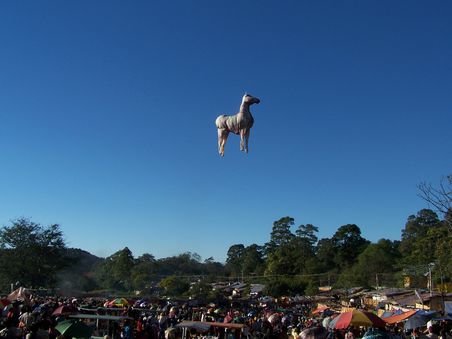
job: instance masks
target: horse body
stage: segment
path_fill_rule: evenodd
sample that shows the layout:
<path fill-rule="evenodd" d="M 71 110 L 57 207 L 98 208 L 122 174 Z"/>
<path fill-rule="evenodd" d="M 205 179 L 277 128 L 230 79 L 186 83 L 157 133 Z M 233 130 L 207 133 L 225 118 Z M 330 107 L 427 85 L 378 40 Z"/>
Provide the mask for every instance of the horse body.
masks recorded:
<path fill-rule="evenodd" d="M 240 144 L 240 150 L 248 153 L 248 142 L 250 130 L 254 123 L 254 119 L 249 108 L 252 104 L 259 103 L 261 100 L 248 94 L 243 96 L 239 112 L 236 114 L 231 116 L 227 115 L 222 115 L 218 116 L 215 122 L 218 132 L 218 148 L 220 156 L 224 156 L 224 147 L 230 132 L 239 135 L 241 139 Z"/>

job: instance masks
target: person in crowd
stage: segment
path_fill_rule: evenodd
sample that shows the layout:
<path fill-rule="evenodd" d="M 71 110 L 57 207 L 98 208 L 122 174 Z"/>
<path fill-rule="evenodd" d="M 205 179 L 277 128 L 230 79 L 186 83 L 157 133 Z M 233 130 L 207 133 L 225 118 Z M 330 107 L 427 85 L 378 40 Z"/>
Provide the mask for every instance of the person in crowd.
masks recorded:
<path fill-rule="evenodd" d="M 124 323 L 121 333 L 121 338 L 126 339 L 132 339 L 133 337 L 133 329 L 131 325 L 131 322 L 127 319 Z"/>
<path fill-rule="evenodd" d="M 422 334 L 419 328 L 415 328 L 415 330 L 414 328 L 411 334 L 411 339 L 425 339 L 426 337 L 426 336 Z"/>
<path fill-rule="evenodd" d="M 27 305 L 24 305 L 21 310 L 19 317 L 19 328 L 21 328 L 24 332 L 25 333 L 29 332 L 31 326 L 35 320 L 35 318 L 31 311 L 31 307 Z"/>
<path fill-rule="evenodd" d="M 345 335 L 345 339 L 355 339 L 355 335 L 352 327 L 349 327 Z"/>
<path fill-rule="evenodd" d="M 13 301 L 12 306 L 8 311 L 7 315 L 7 319 L 9 320 L 11 325 L 17 327 L 19 324 L 19 319 L 20 313 L 19 304 L 18 302 L 14 302 Z"/>
<path fill-rule="evenodd" d="M 442 321 L 440 325 L 440 328 L 439 335 L 441 339 L 451 339 L 452 337 L 451 335 L 450 337 L 450 332 L 448 335 L 447 323 L 446 321 Z"/>
<path fill-rule="evenodd" d="M 433 326 L 429 326 L 427 330 L 427 334 L 426 337 L 432 339 L 438 339 L 438 335 L 434 333 Z"/>
<path fill-rule="evenodd" d="M 26 334 L 25 339 L 38 339 L 38 333 L 39 327 L 37 323 L 32 323 L 29 328 L 29 332 Z"/>
<path fill-rule="evenodd" d="M 0 331 L 0 337 L 7 339 L 17 339 L 21 337 L 22 336 L 22 332 L 15 324 L 13 319 L 8 317 L 4 323 L 5 328 L 4 329 Z"/>

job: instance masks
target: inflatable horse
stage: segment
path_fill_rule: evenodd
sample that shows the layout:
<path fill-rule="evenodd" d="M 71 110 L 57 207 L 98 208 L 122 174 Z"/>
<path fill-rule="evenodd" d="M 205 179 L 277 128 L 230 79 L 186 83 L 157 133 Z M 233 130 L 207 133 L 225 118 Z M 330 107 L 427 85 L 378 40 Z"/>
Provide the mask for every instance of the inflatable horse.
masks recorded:
<path fill-rule="evenodd" d="M 261 100 L 248 94 L 243 96 L 239 112 L 233 116 L 223 115 L 218 116 L 215 122 L 218 132 L 218 149 L 220 156 L 224 156 L 224 150 L 227 139 L 230 132 L 240 135 L 240 150 L 248 153 L 248 142 L 250 131 L 254 123 L 254 119 L 250 111 L 250 105 L 257 103 Z"/>

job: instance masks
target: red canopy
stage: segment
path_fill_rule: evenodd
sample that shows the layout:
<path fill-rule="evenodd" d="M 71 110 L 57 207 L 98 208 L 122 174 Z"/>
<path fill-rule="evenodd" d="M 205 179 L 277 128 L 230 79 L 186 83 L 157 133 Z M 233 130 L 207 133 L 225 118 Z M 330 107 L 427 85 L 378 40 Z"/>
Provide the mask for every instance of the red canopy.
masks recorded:
<path fill-rule="evenodd" d="M 329 307 L 325 305 L 319 305 L 316 309 L 312 311 L 312 314 L 316 314 L 324 312 L 324 311 L 329 309 Z"/>
<path fill-rule="evenodd" d="M 389 324 L 395 324 L 407 319 L 408 318 L 415 314 L 418 311 L 416 310 L 410 310 L 401 314 L 394 315 L 386 318 L 384 318 L 384 321 Z"/>
<path fill-rule="evenodd" d="M 52 315 L 55 316 L 59 316 L 69 314 L 76 313 L 79 311 L 74 306 L 70 305 L 61 305 L 53 311 Z"/>

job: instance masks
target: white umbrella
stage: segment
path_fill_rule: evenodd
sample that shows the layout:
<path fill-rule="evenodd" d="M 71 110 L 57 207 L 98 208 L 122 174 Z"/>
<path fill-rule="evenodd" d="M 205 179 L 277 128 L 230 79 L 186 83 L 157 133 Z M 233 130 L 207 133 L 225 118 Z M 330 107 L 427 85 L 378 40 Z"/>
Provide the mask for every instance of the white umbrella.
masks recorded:
<path fill-rule="evenodd" d="M 328 328 L 328 326 L 332 319 L 329 315 L 328 317 L 325 317 L 322 322 L 322 326 L 325 328 Z"/>

